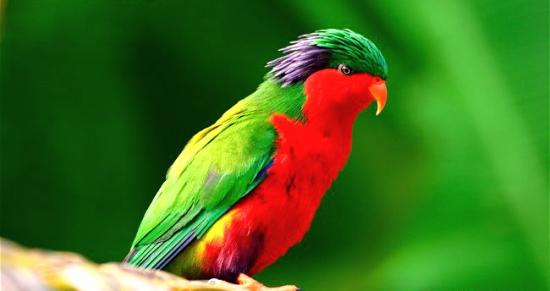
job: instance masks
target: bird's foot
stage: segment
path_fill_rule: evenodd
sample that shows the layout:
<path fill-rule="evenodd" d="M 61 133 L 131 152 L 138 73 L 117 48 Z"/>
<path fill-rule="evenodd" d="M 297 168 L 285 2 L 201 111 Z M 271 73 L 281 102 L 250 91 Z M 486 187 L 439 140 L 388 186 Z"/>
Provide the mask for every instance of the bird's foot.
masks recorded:
<path fill-rule="evenodd" d="M 242 273 L 238 276 L 237 281 L 237 283 L 242 286 L 251 291 L 300 291 L 300 289 L 295 286 L 291 285 L 287 285 L 279 287 L 275 287 L 271 288 L 265 286 L 261 283 L 246 275 Z"/>

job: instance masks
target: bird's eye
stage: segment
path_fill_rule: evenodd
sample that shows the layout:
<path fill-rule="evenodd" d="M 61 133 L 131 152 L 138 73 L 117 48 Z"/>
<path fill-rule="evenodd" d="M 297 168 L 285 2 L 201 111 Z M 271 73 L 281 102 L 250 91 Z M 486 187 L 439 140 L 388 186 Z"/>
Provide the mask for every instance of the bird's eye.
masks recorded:
<path fill-rule="evenodd" d="M 338 66 L 338 71 L 343 74 L 346 75 L 351 75 L 352 73 L 351 67 L 350 69 L 347 65 L 341 64 Z"/>

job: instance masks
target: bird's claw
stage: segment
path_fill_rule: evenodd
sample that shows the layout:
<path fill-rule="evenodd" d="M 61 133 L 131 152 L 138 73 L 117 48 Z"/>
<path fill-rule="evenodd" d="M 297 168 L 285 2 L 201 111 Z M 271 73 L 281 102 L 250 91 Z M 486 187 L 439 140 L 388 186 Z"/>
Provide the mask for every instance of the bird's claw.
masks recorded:
<path fill-rule="evenodd" d="M 237 281 L 237 283 L 242 286 L 251 291 L 301 291 L 301 289 L 300 289 L 295 286 L 291 285 L 287 285 L 279 287 L 275 287 L 271 288 L 265 286 L 261 283 L 246 275 L 242 273 L 238 276 Z"/>

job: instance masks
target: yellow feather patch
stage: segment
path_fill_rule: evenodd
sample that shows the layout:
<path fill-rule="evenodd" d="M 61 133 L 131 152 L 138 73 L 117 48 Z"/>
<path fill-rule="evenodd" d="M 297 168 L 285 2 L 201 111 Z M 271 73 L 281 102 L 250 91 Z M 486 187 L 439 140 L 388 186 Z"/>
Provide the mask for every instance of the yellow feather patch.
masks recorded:
<path fill-rule="evenodd" d="M 200 276 L 204 258 L 206 247 L 209 243 L 216 242 L 222 242 L 227 228 L 238 214 L 238 210 L 231 210 L 224 215 L 206 232 L 204 236 L 190 245 L 187 249 L 180 253 L 176 259 L 166 266 L 165 270 L 186 277 L 192 278 Z"/>
<path fill-rule="evenodd" d="M 231 210 L 222 216 L 206 233 L 198 242 L 198 253 L 202 255 L 206 249 L 206 245 L 215 242 L 219 242 L 223 241 L 226 229 L 229 227 L 238 213 L 237 210 Z"/>

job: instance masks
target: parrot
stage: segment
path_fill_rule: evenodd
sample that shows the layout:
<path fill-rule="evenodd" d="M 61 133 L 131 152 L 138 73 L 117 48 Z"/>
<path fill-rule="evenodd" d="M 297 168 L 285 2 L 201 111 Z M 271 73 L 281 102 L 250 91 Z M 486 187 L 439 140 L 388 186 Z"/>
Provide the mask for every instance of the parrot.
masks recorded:
<path fill-rule="evenodd" d="M 280 50 L 280 56 L 266 64 L 268 71 L 255 91 L 229 109 L 212 125 L 200 131 L 190 139 L 166 174 L 166 178 L 147 209 L 124 262 L 137 268 L 162 270 L 190 279 L 217 279 L 235 282 L 240 274 L 253 276 L 280 258 L 294 245 L 300 242 L 308 230 L 324 195 L 345 165 L 351 152 L 353 126 L 359 113 L 375 102 L 377 106 L 376 116 L 384 109 L 387 97 L 386 81 L 388 68 L 385 58 L 375 44 L 364 36 L 349 29 L 321 29 L 300 36 Z"/>

